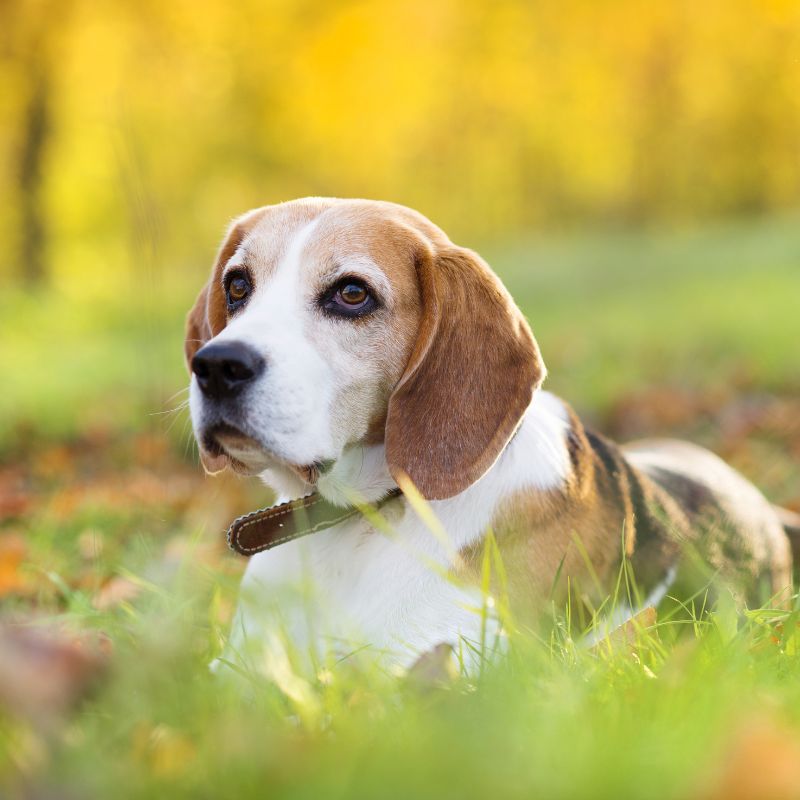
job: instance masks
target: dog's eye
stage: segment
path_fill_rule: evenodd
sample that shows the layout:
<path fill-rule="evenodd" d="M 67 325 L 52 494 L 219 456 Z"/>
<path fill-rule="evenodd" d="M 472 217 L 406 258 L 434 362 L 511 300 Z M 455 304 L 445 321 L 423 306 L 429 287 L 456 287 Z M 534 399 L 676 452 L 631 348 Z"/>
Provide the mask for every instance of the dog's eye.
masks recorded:
<path fill-rule="evenodd" d="M 322 307 L 327 311 L 338 316 L 355 317 L 362 316 L 374 310 L 377 304 L 375 299 L 366 285 L 357 280 L 348 278 L 342 280 L 327 293 L 322 301 Z"/>
<path fill-rule="evenodd" d="M 356 283 L 349 283 L 340 289 L 338 293 L 341 298 L 347 305 L 354 306 L 360 305 L 368 298 L 369 294 L 367 290 L 363 285 Z"/>
<path fill-rule="evenodd" d="M 225 287 L 226 299 L 229 310 L 233 310 L 241 306 L 248 296 L 251 290 L 251 285 L 246 275 L 239 273 L 233 273 L 227 277 Z"/>

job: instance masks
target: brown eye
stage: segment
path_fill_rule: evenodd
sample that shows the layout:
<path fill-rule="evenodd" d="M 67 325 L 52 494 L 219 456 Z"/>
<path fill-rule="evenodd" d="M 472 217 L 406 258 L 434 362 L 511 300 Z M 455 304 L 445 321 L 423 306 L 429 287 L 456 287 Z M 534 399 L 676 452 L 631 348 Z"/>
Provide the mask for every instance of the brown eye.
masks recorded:
<path fill-rule="evenodd" d="M 367 299 L 368 293 L 366 289 L 363 285 L 355 283 L 348 283 L 338 291 L 342 300 L 347 304 L 352 306 L 361 304 Z"/>
<path fill-rule="evenodd" d="M 249 280 L 246 276 L 239 274 L 235 274 L 228 279 L 226 286 L 226 299 L 229 309 L 232 310 L 242 304 L 249 294 L 251 288 Z"/>
<path fill-rule="evenodd" d="M 231 283 L 229 287 L 228 293 L 230 297 L 234 302 L 242 299 L 246 296 L 248 289 L 248 283 L 242 278 L 235 278 Z"/>
<path fill-rule="evenodd" d="M 344 278 L 321 297 L 319 302 L 325 311 L 335 316 L 351 318 L 362 317 L 374 311 L 379 305 L 377 301 L 366 284 L 352 278 Z"/>

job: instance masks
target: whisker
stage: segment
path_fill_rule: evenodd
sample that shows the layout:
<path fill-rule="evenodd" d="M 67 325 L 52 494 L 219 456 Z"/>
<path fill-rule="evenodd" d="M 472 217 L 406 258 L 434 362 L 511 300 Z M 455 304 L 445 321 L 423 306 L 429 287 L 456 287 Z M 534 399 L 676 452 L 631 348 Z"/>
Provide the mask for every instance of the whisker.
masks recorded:
<path fill-rule="evenodd" d="M 179 412 L 188 407 L 189 403 L 189 399 L 186 399 L 173 408 L 167 409 L 160 411 L 149 412 L 148 416 L 160 416 L 172 414 Z"/>
<path fill-rule="evenodd" d="M 190 387 L 188 385 L 179 389 L 164 401 L 165 404 L 170 402 L 183 393 L 188 393 Z"/>
<path fill-rule="evenodd" d="M 172 417 L 166 429 L 165 433 L 169 433 L 174 426 L 177 420 L 181 418 L 181 415 L 176 413 Z M 184 416 L 184 425 L 186 425 L 186 421 L 191 419 L 187 416 Z M 187 406 L 183 406 L 183 408 L 175 409 L 173 411 L 183 410 Z"/>
<path fill-rule="evenodd" d="M 186 439 L 183 452 L 183 459 L 186 460 L 190 449 L 194 440 L 192 433 L 191 427 L 187 427 L 187 423 L 191 423 L 188 418 L 184 420 L 184 425 L 181 437 Z M 196 462 L 199 457 L 199 450 L 194 461 Z"/>

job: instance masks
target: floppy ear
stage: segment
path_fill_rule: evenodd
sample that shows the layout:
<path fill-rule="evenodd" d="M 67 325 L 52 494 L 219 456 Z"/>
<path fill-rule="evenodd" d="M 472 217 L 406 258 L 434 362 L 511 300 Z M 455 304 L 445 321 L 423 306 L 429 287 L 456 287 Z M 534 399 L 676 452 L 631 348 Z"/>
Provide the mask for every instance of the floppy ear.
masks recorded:
<path fill-rule="evenodd" d="M 184 349 L 187 368 L 190 368 L 192 358 L 199 349 L 225 327 L 226 321 L 225 301 L 221 284 L 221 275 L 225 265 L 234 254 L 248 233 L 263 213 L 263 209 L 256 209 L 238 218 L 230 225 L 216 258 L 209 281 L 201 290 L 194 305 L 187 316 Z"/>
<path fill-rule="evenodd" d="M 209 284 L 206 284 L 201 290 L 192 308 L 186 317 L 184 351 L 187 368 L 191 370 L 191 362 L 194 355 L 212 336 L 209 323 L 207 306 L 208 302 Z"/>
<path fill-rule="evenodd" d="M 226 326 L 226 307 L 221 282 L 221 275 L 225 265 L 229 261 L 260 214 L 260 209 L 236 219 L 230 227 L 216 258 L 209 281 L 201 290 L 192 308 L 187 315 L 185 332 L 184 353 L 187 367 L 191 372 L 191 361 L 198 350 Z M 230 463 L 227 455 L 213 455 L 205 451 L 199 442 L 200 459 L 206 472 L 213 474 L 222 470 Z"/>
<path fill-rule="evenodd" d="M 393 477 L 406 473 L 427 500 L 445 499 L 461 492 L 480 478 L 495 462 L 514 433 L 546 371 L 528 324 L 506 290 L 485 262 L 472 251 L 451 246 L 436 255 L 428 251 L 417 259 L 417 272 L 423 307 L 419 336 L 405 371 L 389 400 L 385 435 L 386 457 Z"/>

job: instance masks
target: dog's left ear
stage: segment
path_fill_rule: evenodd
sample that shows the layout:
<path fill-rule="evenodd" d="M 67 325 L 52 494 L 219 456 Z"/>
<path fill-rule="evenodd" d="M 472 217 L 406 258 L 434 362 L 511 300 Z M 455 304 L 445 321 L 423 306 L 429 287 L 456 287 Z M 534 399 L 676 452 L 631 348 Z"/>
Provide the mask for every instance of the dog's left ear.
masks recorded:
<path fill-rule="evenodd" d="M 208 312 L 208 304 L 209 284 L 206 284 L 201 290 L 193 306 L 187 315 L 185 329 L 184 353 L 187 368 L 191 371 L 191 361 L 197 351 L 212 338 Z"/>
<path fill-rule="evenodd" d="M 385 434 L 387 462 L 394 477 L 406 474 L 428 500 L 444 499 L 459 494 L 485 474 L 496 461 L 517 428 L 546 371 L 529 326 L 499 279 L 476 253 L 452 245 L 437 253 L 427 247 L 417 258 L 416 267 L 423 309 L 419 335 L 407 366 L 390 399 Z"/>
<path fill-rule="evenodd" d="M 191 369 L 191 360 L 198 350 L 225 327 L 226 321 L 225 301 L 221 284 L 221 275 L 224 268 L 262 213 L 263 209 L 256 209 L 234 220 L 227 231 L 214 263 L 209 280 L 201 290 L 186 320 L 184 351 L 187 368 Z"/>
<path fill-rule="evenodd" d="M 184 349 L 186 365 L 191 374 L 191 361 L 198 350 L 222 330 L 226 324 L 226 307 L 221 281 L 222 271 L 262 211 L 258 209 L 235 220 L 229 228 L 218 253 L 209 280 L 200 292 L 186 319 Z M 200 444 L 200 457 L 206 471 L 213 474 L 222 470 L 229 463 L 226 455 L 216 456 L 205 451 Z"/>

